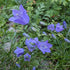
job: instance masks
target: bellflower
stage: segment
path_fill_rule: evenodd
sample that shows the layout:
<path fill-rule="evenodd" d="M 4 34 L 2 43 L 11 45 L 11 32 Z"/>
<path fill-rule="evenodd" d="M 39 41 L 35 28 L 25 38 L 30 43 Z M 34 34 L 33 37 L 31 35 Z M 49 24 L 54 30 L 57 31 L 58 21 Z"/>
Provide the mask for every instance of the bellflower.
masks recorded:
<path fill-rule="evenodd" d="M 41 50 L 44 55 L 46 53 L 44 52 L 50 53 L 51 52 L 50 49 L 52 46 L 52 44 L 48 43 L 48 39 L 47 41 L 40 41 L 42 42 L 38 41 L 38 45 L 37 45 L 40 50 Z"/>
<path fill-rule="evenodd" d="M 67 24 L 66 21 L 63 21 L 63 24 L 64 28 L 67 28 Z"/>
<path fill-rule="evenodd" d="M 24 49 L 22 48 L 17 47 L 17 48 L 14 52 L 17 56 L 17 57 L 21 56 L 24 52 Z"/>
<path fill-rule="evenodd" d="M 38 40 L 37 36 L 36 38 L 32 39 L 33 38 L 27 39 L 26 39 L 25 43 L 27 46 L 27 48 L 30 49 L 28 50 L 32 52 L 35 48 L 37 44 Z"/>
<path fill-rule="evenodd" d="M 26 10 L 22 7 L 24 6 L 20 5 L 19 10 L 17 10 L 13 9 L 12 11 L 13 17 L 10 18 L 9 21 L 14 21 L 12 22 L 18 23 L 24 25 L 25 25 L 29 23 L 29 15 L 28 17 Z"/>
<path fill-rule="evenodd" d="M 65 41 L 69 43 L 70 43 L 70 39 L 69 41 L 67 38 L 64 38 Z"/>
<path fill-rule="evenodd" d="M 49 24 L 51 25 L 48 25 L 47 29 L 53 31 L 54 31 L 54 24 Z"/>
<path fill-rule="evenodd" d="M 20 63 L 19 65 L 16 61 L 16 66 L 20 68 Z"/>
<path fill-rule="evenodd" d="M 36 69 L 35 65 L 32 70 L 36 70 Z"/>
<path fill-rule="evenodd" d="M 55 28 L 56 32 L 60 32 L 64 30 L 63 25 L 59 25 L 61 24 L 59 23 L 56 24 L 56 30 Z"/>
<path fill-rule="evenodd" d="M 28 38 L 30 37 L 27 33 L 23 33 L 24 36 Z"/>
<path fill-rule="evenodd" d="M 56 36 L 53 34 L 51 34 L 52 37 L 56 39 Z"/>
<path fill-rule="evenodd" d="M 24 61 L 30 61 L 31 55 L 30 56 L 27 52 L 24 56 Z"/>
<path fill-rule="evenodd" d="M 47 33 L 45 32 L 41 32 L 45 35 L 47 35 Z"/>

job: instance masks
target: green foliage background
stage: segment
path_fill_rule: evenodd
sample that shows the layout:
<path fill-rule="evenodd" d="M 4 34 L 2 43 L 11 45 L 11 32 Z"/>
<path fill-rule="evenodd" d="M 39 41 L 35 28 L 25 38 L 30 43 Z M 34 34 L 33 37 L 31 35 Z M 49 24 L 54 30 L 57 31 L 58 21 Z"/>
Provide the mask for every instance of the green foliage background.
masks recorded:
<path fill-rule="evenodd" d="M 37 2 L 35 3 L 34 4 L 33 0 L 18 0 L 20 1 L 16 0 L 0 0 L 0 70 L 31 70 L 33 66 L 36 66 L 36 69 L 39 70 L 68 70 L 70 69 L 70 43 L 65 42 L 62 36 L 63 35 L 65 37 L 69 39 L 70 41 L 70 0 L 34 0 Z M 38 40 L 49 40 L 49 42 L 53 44 L 53 47 L 51 49 L 51 53 L 49 54 L 46 53 L 45 55 L 41 54 L 43 53 L 37 49 L 32 53 L 31 54 L 25 46 L 25 43 L 26 37 L 25 37 L 21 34 L 25 32 L 28 33 L 32 38 L 37 37 L 40 39 Z M 12 9 L 18 9 L 20 4 L 22 4 L 24 7 L 28 12 L 28 14 L 30 18 L 30 22 L 29 24 L 24 26 L 20 25 L 14 23 L 11 27 L 13 27 L 16 31 L 17 32 L 9 31 L 8 30 L 10 26 L 10 22 L 8 20 L 12 15 Z M 65 20 L 67 23 L 67 29 L 65 29 L 62 33 L 62 34 L 61 36 L 60 33 L 59 33 L 54 32 L 54 35 L 55 33 L 57 39 L 53 39 L 51 36 L 51 32 L 47 31 L 47 25 L 51 24 L 52 23 L 56 24 L 56 23 L 60 22 L 62 25 L 62 22 Z M 32 55 L 31 61 L 29 62 L 24 62 L 24 59 L 22 55 L 20 58 L 16 58 L 15 54 L 13 53 L 16 48 L 16 46 L 22 47 L 22 48 L 26 49 L 25 52 L 25 53 L 28 52 Z M 8 42 L 11 42 L 11 47 L 9 52 L 7 52 L 4 50 L 5 44 L 6 43 Z M 15 65 L 16 61 L 19 63 L 20 63 L 21 67 L 20 69 Z M 43 35 L 42 32 L 44 31 L 49 35 L 47 36 Z M 40 21 L 41 21 L 46 24 L 44 25 L 40 25 Z M 31 27 L 34 27 L 34 30 L 31 29 Z"/>

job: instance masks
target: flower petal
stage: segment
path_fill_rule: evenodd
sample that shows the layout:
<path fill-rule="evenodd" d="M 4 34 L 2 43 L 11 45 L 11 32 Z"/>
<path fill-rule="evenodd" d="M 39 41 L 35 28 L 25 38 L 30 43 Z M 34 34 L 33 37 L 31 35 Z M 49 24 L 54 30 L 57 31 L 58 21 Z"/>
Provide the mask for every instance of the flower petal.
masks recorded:
<path fill-rule="evenodd" d="M 10 19 L 9 17 L 9 21 L 13 21 L 17 19 L 15 17 L 11 17 Z"/>
<path fill-rule="evenodd" d="M 21 12 L 26 13 L 27 12 L 23 7 L 21 4 L 19 8 Z"/>
<path fill-rule="evenodd" d="M 23 20 L 19 18 L 19 19 L 14 20 L 15 23 L 22 24 L 23 25 L 28 24 L 26 22 L 22 21 Z"/>
<path fill-rule="evenodd" d="M 12 13 L 14 16 L 18 16 L 20 13 L 20 11 L 18 10 L 13 9 L 12 12 Z"/>

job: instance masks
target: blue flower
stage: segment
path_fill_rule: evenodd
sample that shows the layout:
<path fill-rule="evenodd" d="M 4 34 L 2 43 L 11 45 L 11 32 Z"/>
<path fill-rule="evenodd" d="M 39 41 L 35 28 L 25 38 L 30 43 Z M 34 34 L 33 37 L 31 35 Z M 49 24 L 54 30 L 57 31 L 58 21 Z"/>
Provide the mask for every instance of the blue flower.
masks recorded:
<path fill-rule="evenodd" d="M 20 68 L 20 64 L 19 66 L 18 62 L 16 62 L 16 66 Z"/>
<path fill-rule="evenodd" d="M 31 57 L 31 54 L 30 56 L 27 52 L 24 56 L 24 61 L 30 61 Z"/>
<path fill-rule="evenodd" d="M 63 24 L 64 28 L 67 28 L 67 24 L 66 21 L 63 21 Z"/>
<path fill-rule="evenodd" d="M 56 39 L 56 36 L 53 34 L 51 34 L 52 37 Z"/>
<path fill-rule="evenodd" d="M 30 37 L 27 33 L 23 33 L 24 36 L 28 38 Z"/>
<path fill-rule="evenodd" d="M 45 32 L 41 32 L 45 35 L 47 35 L 47 33 Z"/>
<path fill-rule="evenodd" d="M 48 25 L 47 29 L 53 31 L 54 31 L 54 24 L 49 24 L 51 25 Z"/>
<path fill-rule="evenodd" d="M 61 24 L 59 23 L 56 24 L 56 30 L 55 28 L 56 32 L 60 32 L 64 30 L 63 25 L 59 25 Z"/>
<path fill-rule="evenodd" d="M 32 70 L 36 70 L 36 69 L 35 65 Z"/>
<path fill-rule="evenodd" d="M 17 56 L 17 57 L 21 56 L 24 52 L 24 49 L 22 48 L 17 47 L 17 48 L 14 52 Z"/>
<path fill-rule="evenodd" d="M 12 22 L 18 23 L 24 25 L 25 25 L 29 23 L 29 15 L 28 17 L 26 10 L 22 7 L 24 6 L 20 5 L 19 10 L 14 10 L 16 9 L 12 10 L 13 17 L 10 18 L 9 21 L 14 21 Z"/>
<path fill-rule="evenodd" d="M 50 53 L 51 52 L 50 49 L 52 46 L 52 44 L 48 43 L 48 39 L 47 41 L 42 41 L 40 42 L 39 40 L 37 45 L 38 47 L 42 52 L 44 54 L 46 53 L 44 52 Z"/>
<path fill-rule="evenodd" d="M 66 38 L 64 38 L 65 41 L 69 43 L 70 43 L 70 40 Z"/>
<path fill-rule="evenodd" d="M 32 52 L 35 48 L 37 44 L 38 40 L 37 36 L 36 38 L 32 39 L 33 38 L 27 39 L 26 39 L 25 43 L 27 46 L 27 48 L 30 49 L 28 50 Z"/>

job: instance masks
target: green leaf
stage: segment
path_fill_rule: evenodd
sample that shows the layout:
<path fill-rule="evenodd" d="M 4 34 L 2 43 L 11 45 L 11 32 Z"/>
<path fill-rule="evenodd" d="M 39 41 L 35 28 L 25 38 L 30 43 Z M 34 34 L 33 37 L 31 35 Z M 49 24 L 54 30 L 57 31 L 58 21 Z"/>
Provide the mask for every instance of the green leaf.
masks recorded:
<path fill-rule="evenodd" d="M 0 27 L 2 27 L 6 22 L 2 16 L 0 16 Z"/>
<path fill-rule="evenodd" d="M 34 60 L 32 63 L 32 65 L 36 66 L 37 68 L 39 64 L 39 61 L 38 60 Z"/>

